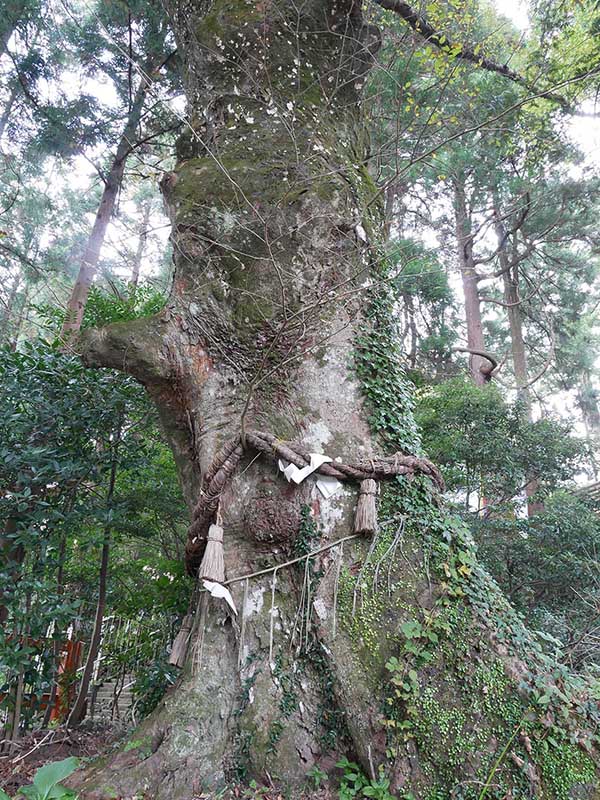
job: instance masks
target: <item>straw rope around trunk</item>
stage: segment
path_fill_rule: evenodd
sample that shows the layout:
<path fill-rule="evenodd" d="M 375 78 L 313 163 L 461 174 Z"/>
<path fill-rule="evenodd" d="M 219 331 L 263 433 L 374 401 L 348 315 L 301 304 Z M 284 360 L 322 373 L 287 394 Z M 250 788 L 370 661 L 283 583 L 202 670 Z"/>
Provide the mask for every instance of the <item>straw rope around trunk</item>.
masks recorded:
<path fill-rule="evenodd" d="M 222 493 L 233 476 L 245 451 L 240 434 L 227 442 L 217 454 L 203 479 L 198 501 L 193 510 L 185 552 L 186 569 L 190 575 L 196 575 L 206 548 L 209 528 L 215 517 Z M 343 481 L 388 480 L 398 475 L 410 475 L 421 474 L 429 477 L 441 492 L 445 489 L 443 479 L 437 467 L 427 459 L 398 453 L 389 456 L 361 459 L 352 463 L 328 462 L 321 464 L 315 472 Z M 299 443 L 282 441 L 271 433 L 254 430 L 245 431 L 245 443 L 247 447 L 263 453 L 275 461 L 281 459 L 302 468 L 310 464 L 310 451 Z"/>

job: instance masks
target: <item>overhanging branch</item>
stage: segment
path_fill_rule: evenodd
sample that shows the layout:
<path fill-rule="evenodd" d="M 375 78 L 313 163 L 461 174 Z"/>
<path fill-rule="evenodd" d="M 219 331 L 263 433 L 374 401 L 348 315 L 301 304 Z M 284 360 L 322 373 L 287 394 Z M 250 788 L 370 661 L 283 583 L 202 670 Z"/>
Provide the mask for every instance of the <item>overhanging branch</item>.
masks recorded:
<path fill-rule="evenodd" d="M 401 0 L 371 0 L 377 5 L 396 14 L 427 42 L 459 59 L 472 63 L 478 67 L 500 75 L 532 92 L 533 88 L 524 76 L 514 71 L 506 64 L 501 64 L 490 59 L 477 52 L 474 47 L 466 44 L 452 41 L 444 34 L 434 28 L 424 15 L 415 10 L 412 6 Z M 536 92 L 537 96 L 557 103 L 566 112 L 572 114 L 579 114 L 564 97 L 549 89 L 548 91 Z M 600 64 L 592 69 L 577 75 L 578 79 L 600 72 Z"/>
<path fill-rule="evenodd" d="M 147 384 L 168 380 L 171 375 L 171 368 L 163 354 L 166 330 L 161 330 L 165 325 L 158 316 L 114 323 L 98 329 L 94 328 L 83 331 L 76 344 L 76 349 L 87 367 L 107 367 L 117 369 L 133 376 L 142 383 Z"/>
<path fill-rule="evenodd" d="M 486 360 L 490 363 L 490 367 L 488 369 L 482 370 L 486 375 L 490 375 L 499 368 L 499 363 L 496 356 L 486 351 L 474 349 L 466 347 L 456 347 L 452 349 L 455 352 L 467 353 L 473 356 L 477 356 Z"/>

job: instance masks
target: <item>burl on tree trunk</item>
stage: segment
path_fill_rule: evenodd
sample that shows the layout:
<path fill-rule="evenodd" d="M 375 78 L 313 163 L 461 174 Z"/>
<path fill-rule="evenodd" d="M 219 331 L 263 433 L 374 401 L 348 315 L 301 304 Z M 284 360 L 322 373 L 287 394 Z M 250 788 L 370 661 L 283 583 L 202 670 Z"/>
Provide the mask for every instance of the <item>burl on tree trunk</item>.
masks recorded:
<path fill-rule="evenodd" d="M 381 211 L 367 167 L 368 145 L 359 97 L 380 36 L 363 20 L 360 4 L 349 0 L 212 0 L 166 1 L 184 71 L 190 123 L 178 146 L 178 164 L 162 185 L 173 228 L 175 275 L 168 305 L 159 317 L 111 326 L 84 336 L 81 349 L 88 365 L 122 368 L 142 382 L 156 402 L 176 459 L 190 508 L 196 504 L 201 480 L 222 445 L 252 427 L 348 461 L 417 447 L 407 386 L 395 378 L 394 347 L 385 318 L 385 263 L 376 247 Z M 292 566 L 229 585 L 238 613 L 203 594 L 181 680 L 119 752 L 76 779 L 82 798 L 141 796 L 172 800 L 251 778 L 298 788 L 315 765 L 329 772 L 341 754 L 354 758 L 373 779 L 384 768 L 395 790 L 446 798 L 457 787 L 464 787 L 464 796 L 478 796 L 490 774 L 490 793 L 524 786 L 552 788 L 554 758 L 568 760 L 572 786 L 592 797 L 595 768 L 590 756 L 556 732 L 558 755 L 548 751 L 545 730 L 515 686 L 527 669 L 510 645 L 513 628 L 525 642 L 522 626 L 475 562 L 469 539 L 458 524 L 440 513 L 426 479 L 402 482 L 382 500 L 378 541 L 352 540 Z M 249 448 L 221 493 L 227 578 L 267 569 L 351 534 L 358 487 L 346 482 L 328 501 L 319 495 L 313 479 L 288 484 L 275 463 Z"/>

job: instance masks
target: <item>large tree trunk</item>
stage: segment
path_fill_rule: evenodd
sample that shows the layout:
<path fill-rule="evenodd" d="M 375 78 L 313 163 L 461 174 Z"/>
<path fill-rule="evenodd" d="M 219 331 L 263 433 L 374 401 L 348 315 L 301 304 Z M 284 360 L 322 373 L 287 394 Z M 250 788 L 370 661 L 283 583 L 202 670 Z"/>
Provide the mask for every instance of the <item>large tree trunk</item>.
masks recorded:
<path fill-rule="evenodd" d="M 21 277 L 18 273 L 13 280 L 6 300 L 3 305 L 2 315 L 0 318 L 0 344 L 4 345 L 10 341 L 10 327 L 14 310 L 15 301 L 17 296 L 17 292 L 21 282 Z"/>
<path fill-rule="evenodd" d="M 139 281 L 142 264 L 147 244 L 151 207 L 152 207 L 150 199 L 144 200 L 142 216 L 138 233 L 138 242 L 132 266 L 130 282 L 130 287 L 133 292 L 137 288 Z"/>
<path fill-rule="evenodd" d="M 509 322 L 511 350 L 518 399 L 522 405 L 525 418 L 531 422 L 533 418 L 529 375 L 527 361 L 526 347 L 523 332 L 523 318 L 521 306 L 519 271 L 519 261 L 517 256 L 511 260 L 506 249 L 506 231 L 502 222 L 499 210 L 495 207 L 496 222 L 495 226 L 499 247 L 498 254 L 504 289 L 504 301 Z M 539 482 L 536 476 L 529 474 L 525 490 L 527 498 L 527 509 L 529 518 L 544 511 L 544 505 L 535 497 L 539 490 Z"/>
<path fill-rule="evenodd" d="M 485 347 L 479 290 L 479 280 L 475 266 L 473 254 L 473 243 L 470 216 L 467 206 L 464 185 L 458 179 L 455 183 L 454 196 L 454 205 L 458 261 L 462 284 L 464 299 L 465 317 L 467 332 L 467 342 L 470 353 L 469 364 L 472 378 L 477 385 L 482 386 L 489 380 L 490 372 L 490 362 L 479 354 L 485 352 Z"/>
<path fill-rule="evenodd" d="M 519 272 L 518 265 L 512 266 L 506 263 L 506 258 L 501 250 L 500 257 L 500 265 L 503 270 L 504 300 L 506 307 L 509 322 L 511 350 L 518 399 L 523 403 L 528 419 L 532 419 L 531 396 L 529 385 L 529 377 L 526 350 L 523 332 L 523 322 L 520 304 L 521 300 L 519 292 Z"/>
<path fill-rule="evenodd" d="M 198 500 L 200 481 L 221 446 L 245 430 L 258 428 L 347 460 L 381 454 L 384 444 L 371 433 L 356 371 L 356 350 L 375 321 L 365 316 L 373 263 L 362 232 L 375 239 L 382 218 L 364 162 L 367 143 L 357 96 L 377 37 L 352 0 L 262 1 L 231 0 L 167 2 L 185 75 L 193 133 L 179 143 L 177 168 L 162 184 L 173 225 L 175 277 L 168 306 L 159 317 L 114 325 L 83 337 L 85 363 L 123 368 L 143 382 L 156 402 L 173 449 L 190 507 Z M 491 607 L 511 621 L 511 612 L 479 568 L 468 566 L 470 545 L 455 523 L 445 523 L 427 487 L 417 481 L 387 502 L 387 519 L 369 565 L 360 569 L 371 542 L 359 538 L 334 547 L 310 561 L 257 576 L 229 585 L 239 613 L 232 616 L 223 602 L 201 596 L 192 643 L 180 681 L 117 756 L 75 779 L 83 799 L 144 795 L 160 800 L 186 800 L 236 779 L 280 782 L 289 788 L 299 787 L 315 763 L 328 770 L 342 752 L 357 759 L 366 773 L 374 776 L 382 765 L 396 789 L 447 797 L 454 788 L 492 780 L 508 787 L 527 780 L 520 765 L 501 754 L 528 705 L 514 687 L 526 670 L 509 644 L 498 647 L 485 621 Z M 243 576 L 273 565 L 351 534 L 357 487 L 347 483 L 329 501 L 321 498 L 312 480 L 289 485 L 272 461 L 250 449 L 221 493 L 227 577 Z M 371 395 L 379 428 L 387 426 L 406 449 L 415 440 L 407 388 L 386 371 L 396 358 L 379 328 L 367 337 L 372 350 L 362 378 Z M 394 674 L 384 666 L 392 655 L 400 660 Z M 576 782 L 591 797 L 591 777 Z M 372 299 L 381 322 L 381 300 Z M 517 741 L 515 752 L 531 760 Z"/>
<path fill-rule="evenodd" d="M 5 103 L 0 120 L 0 141 L 2 140 L 5 130 L 10 118 L 14 103 L 20 93 L 20 85 L 18 81 L 14 80 L 10 93 Z"/>

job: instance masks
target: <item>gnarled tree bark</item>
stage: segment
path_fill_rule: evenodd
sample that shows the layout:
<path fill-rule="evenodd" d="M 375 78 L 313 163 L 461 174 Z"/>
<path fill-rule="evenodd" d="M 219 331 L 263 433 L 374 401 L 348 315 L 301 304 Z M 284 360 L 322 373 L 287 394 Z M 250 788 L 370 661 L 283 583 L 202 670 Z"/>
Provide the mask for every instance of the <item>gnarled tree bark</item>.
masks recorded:
<path fill-rule="evenodd" d="M 176 35 L 190 111 L 190 132 L 179 142 L 177 167 L 162 183 L 173 227 L 175 274 L 169 302 L 160 316 L 86 333 L 81 346 L 87 364 L 125 369 L 145 385 L 158 406 L 190 507 L 197 501 L 200 482 L 221 446 L 248 428 L 256 428 L 347 460 L 379 454 L 384 446 L 372 433 L 354 363 L 356 340 L 371 324 L 364 314 L 373 260 L 364 238 L 374 238 L 382 221 L 374 185 L 364 165 L 368 147 L 359 97 L 377 38 L 354 0 L 308 0 L 300 5 L 281 0 L 164 0 Z M 413 709 L 396 698 L 385 663 L 394 654 L 409 664 L 402 625 L 416 616 L 425 622 L 451 590 L 430 570 L 423 529 L 397 517 L 391 537 L 379 550 L 382 586 L 360 570 L 370 543 L 361 539 L 323 551 L 313 562 L 230 584 L 238 616 L 219 601 L 202 596 L 188 659 L 180 680 L 125 747 L 107 762 L 85 771 L 74 781 L 84 799 L 144 795 L 160 800 L 188 799 L 237 779 L 276 780 L 290 788 L 302 786 L 312 766 L 329 769 L 342 752 L 358 760 L 366 774 L 375 777 L 381 764 L 390 775 L 393 789 L 425 795 L 437 787 L 448 797 L 455 787 L 485 781 L 505 743 L 494 730 L 501 725 L 497 710 L 485 705 L 484 668 L 501 672 L 493 697 L 507 696 L 525 711 L 514 685 L 526 668 L 495 643 L 491 629 L 458 591 L 443 612 L 453 617 L 456 635 L 410 677 L 422 686 Z M 350 535 L 357 491 L 347 484 L 326 501 L 310 481 L 289 485 L 272 462 L 249 451 L 221 495 L 227 578 L 243 576 L 280 563 L 312 546 L 315 521 L 322 546 Z M 438 715 L 455 720 L 468 739 L 461 754 L 449 757 L 453 743 L 436 728 Z M 388 735 L 394 715 L 420 720 L 415 736 Z M 496 780 L 516 786 L 523 770 L 502 760 Z M 443 536 L 433 533 L 435 553 L 444 552 Z M 577 785 L 584 795 L 592 784 L 582 779 Z"/>

